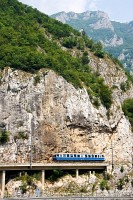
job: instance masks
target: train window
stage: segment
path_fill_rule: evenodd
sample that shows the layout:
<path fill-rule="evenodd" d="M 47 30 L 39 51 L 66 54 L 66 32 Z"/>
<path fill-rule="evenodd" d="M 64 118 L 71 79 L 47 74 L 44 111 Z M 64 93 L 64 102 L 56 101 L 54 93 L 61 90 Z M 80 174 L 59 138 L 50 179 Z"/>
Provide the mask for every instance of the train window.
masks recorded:
<path fill-rule="evenodd" d="M 70 157 L 73 157 L 73 154 L 71 154 Z"/>
<path fill-rule="evenodd" d="M 74 157 L 76 157 L 76 154 L 74 154 Z"/>
<path fill-rule="evenodd" d="M 58 157 L 59 157 L 59 154 L 55 155 Z"/>
<path fill-rule="evenodd" d="M 95 155 L 95 158 L 97 158 L 97 155 Z"/>
<path fill-rule="evenodd" d="M 66 157 L 66 154 L 63 154 L 63 157 Z"/>
<path fill-rule="evenodd" d="M 87 155 L 84 156 L 87 157 Z"/>
<path fill-rule="evenodd" d="M 92 155 L 88 155 L 89 159 L 91 156 Z"/>
<path fill-rule="evenodd" d="M 91 156 L 94 157 L 94 155 Z"/>
<path fill-rule="evenodd" d="M 77 157 L 80 157 L 80 155 L 77 155 Z"/>
<path fill-rule="evenodd" d="M 104 157 L 104 155 L 101 156 Z"/>
<path fill-rule="evenodd" d="M 67 154 L 67 157 L 69 157 L 69 154 Z"/>

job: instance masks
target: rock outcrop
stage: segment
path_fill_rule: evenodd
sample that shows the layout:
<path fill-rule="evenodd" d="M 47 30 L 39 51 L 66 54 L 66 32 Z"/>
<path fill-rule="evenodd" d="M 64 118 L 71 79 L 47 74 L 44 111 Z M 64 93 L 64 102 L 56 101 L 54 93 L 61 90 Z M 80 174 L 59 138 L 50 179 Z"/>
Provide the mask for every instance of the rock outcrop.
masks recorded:
<path fill-rule="evenodd" d="M 85 89 L 75 89 L 72 85 L 52 71 L 44 70 L 40 70 L 37 75 L 30 74 L 25 72 L 14 70 L 7 68 L 3 71 L 0 88 L 0 127 L 4 130 L 8 130 L 10 133 L 10 140 L 6 144 L 0 145 L 0 163 L 20 163 L 29 162 L 29 160 L 31 149 L 31 142 L 32 144 L 33 162 L 52 162 L 52 154 L 59 152 L 76 152 L 99 153 L 104 153 L 106 160 L 111 166 L 112 160 L 112 147 L 114 152 L 114 163 L 120 165 L 127 165 L 130 169 L 132 162 L 132 155 L 133 137 L 130 124 L 128 120 L 125 116 L 121 108 L 121 105 L 125 98 L 133 97 L 132 87 L 128 91 L 123 93 L 120 89 L 120 83 L 126 81 L 126 77 L 123 71 L 111 63 L 107 63 L 101 59 L 99 59 L 98 64 L 92 59 L 91 64 L 95 70 L 102 74 L 107 84 L 115 88 L 113 91 L 113 103 L 109 112 L 102 105 L 97 109 L 91 102 L 87 92 Z M 36 83 L 36 76 L 39 76 L 39 81 Z"/>

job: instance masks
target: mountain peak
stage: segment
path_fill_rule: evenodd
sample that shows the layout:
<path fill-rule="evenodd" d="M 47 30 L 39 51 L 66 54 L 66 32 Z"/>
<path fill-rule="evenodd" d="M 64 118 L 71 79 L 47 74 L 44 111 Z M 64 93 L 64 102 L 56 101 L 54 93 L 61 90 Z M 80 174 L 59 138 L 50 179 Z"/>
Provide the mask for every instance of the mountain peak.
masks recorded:
<path fill-rule="evenodd" d="M 90 10 L 86 11 L 82 13 L 68 12 L 69 13 L 63 12 L 62 12 L 52 15 L 51 17 L 56 19 L 57 20 L 62 22 L 63 23 L 68 23 L 68 21 L 75 20 L 75 19 L 78 20 L 84 20 L 88 21 L 88 26 L 89 26 L 95 29 L 112 29 L 110 30 L 114 31 L 113 27 L 107 13 L 106 13 L 102 11 L 88 11 Z"/>

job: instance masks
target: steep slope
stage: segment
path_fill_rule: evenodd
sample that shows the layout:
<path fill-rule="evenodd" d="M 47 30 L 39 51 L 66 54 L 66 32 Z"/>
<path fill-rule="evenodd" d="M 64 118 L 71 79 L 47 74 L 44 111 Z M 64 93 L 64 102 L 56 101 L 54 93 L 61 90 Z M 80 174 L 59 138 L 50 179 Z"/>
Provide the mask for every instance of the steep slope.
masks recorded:
<path fill-rule="evenodd" d="M 4 133 L 3 139 L 0 139 L 0 162 L 4 163 L 8 162 L 19 163 L 29 162 L 29 156 L 32 148 L 34 154 L 33 162 L 52 162 L 52 155 L 56 152 L 77 152 L 104 153 L 111 170 L 112 162 L 112 144 L 113 142 L 115 170 L 123 165 L 128 172 L 132 169 L 132 157 L 133 137 L 129 121 L 122 111 L 122 104 L 126 98 L 133 98 L 133 87 L 131 82 L 123 70 L 119 65 L 109 58 L 107 54 L 103 52 L 99 43 L 95 43 L 70 27 L 54 20 L 36 10 L 19 3 L 15 0 L 0 1 L 0 7 L 2 15 L 1 47 L 1 57 L 0 64 L 1 68 L 0 79 L 0 124 L 1 138 Z M 9 139 L 5 140 L 5 135 L 9 135 Z M 18 30 L 14 30 L 17 25 L 19 26 Z M 10 18 L 9 13 L 13 13 Z M 12 29 L 12 34 L 8 31 Z"/>
<path fill-rule="evenodd" d="M 107 14 L 101 11 L 89 11 L 82 13 L 78 13 L 70 12 L 68 13 L 62 12 L 52 15 L 51 17 L 56 19 L 62 22 L 70 25 L 76 29 L 79 30 L 83 28 L 87 35 L 96 41 L 100 41 L 104 44 L 104 49 L 110 53 L 114 56 L 119 58 L 121 60 L 125 67 L 127 69 L 131 72 L 133 72 L 133 56 L 132 58 L 133 52 L 133 41 L 132 30 L 133 32 L 132 22 L 128 23 L 121 23 L 113 21 L 110 21 L 110 20 Z"/>

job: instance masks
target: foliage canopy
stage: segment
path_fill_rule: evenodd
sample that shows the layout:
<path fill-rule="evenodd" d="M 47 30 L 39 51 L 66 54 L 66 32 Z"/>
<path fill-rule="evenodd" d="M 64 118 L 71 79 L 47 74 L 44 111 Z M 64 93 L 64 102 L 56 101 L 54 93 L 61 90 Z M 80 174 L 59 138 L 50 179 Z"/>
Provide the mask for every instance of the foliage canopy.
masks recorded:
<path fill-rule="evenodd" d="M 28 71 L 33 73 L 41 68 L 48 68 L 53 70 L 63 77 L 77 88 L 86 87 L 88 91 L 90 90 L 93 95 L 101 99 L 101 101 L 107 109 L 111 106 L 111 102 L 106 95 L 106 91 L 110 99 L 112 99 L 110 90 L 96 73 L 92 72 L 88 65 L 89 61 L 89 56 L 86 51 L 86 49 L 93 51 L 96 56 L 103 58 L 104 54 L 101 43 L 94 43 L 93 40 L 84 35 L 83 36 L 77 31 L 67 25 L 50 18 L 47 15 L 43 14 L 36 9 L 34 9 L 21 3 L 16 0 L 1 0 L 0 3 L 0 53 L 0 70 L 7 66 L 14 68 L 23 70 Z M 82 56 L 72 56 L 71 51 L 74 47 L 77 52 Z M 35 83 L 40 80 L 36 76 Z M 64 48 L 69 49 L 69 51 L 62 49 Z"/>

